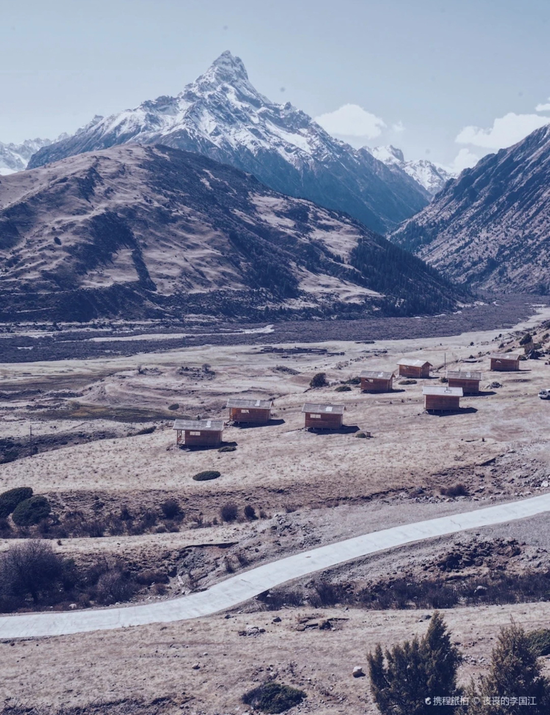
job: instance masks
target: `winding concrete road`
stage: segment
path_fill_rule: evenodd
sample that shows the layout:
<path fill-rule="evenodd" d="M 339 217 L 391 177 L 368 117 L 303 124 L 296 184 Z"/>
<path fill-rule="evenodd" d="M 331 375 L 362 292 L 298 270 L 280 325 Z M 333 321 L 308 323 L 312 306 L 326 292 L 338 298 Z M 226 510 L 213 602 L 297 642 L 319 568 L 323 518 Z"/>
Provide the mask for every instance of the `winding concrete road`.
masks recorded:
<path fill-rule="evenodd" d="M 267 590 L 292 580 L 374 553 L 427 539 L 531 517 L 550 511 L 550 493 L 538 497 L 395 527 L 352 538 L 291 556 L 254 568 L 216 584 L 207 590 L 174 599 L 149 604 L 78 611 L 14 615 L 0 617 L 0 639 L 54 636 L 192 619 L 211 615 L 238 605 Z"/>

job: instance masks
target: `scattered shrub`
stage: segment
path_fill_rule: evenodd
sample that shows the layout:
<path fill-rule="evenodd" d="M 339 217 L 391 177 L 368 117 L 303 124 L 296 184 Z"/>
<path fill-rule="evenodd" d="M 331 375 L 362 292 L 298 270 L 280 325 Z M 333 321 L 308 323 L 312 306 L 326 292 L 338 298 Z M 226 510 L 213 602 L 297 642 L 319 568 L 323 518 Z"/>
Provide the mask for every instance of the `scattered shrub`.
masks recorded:
<path fill-rule="evenodd" d="M 530 333 L 526 333 L 521 339 L 519 343 L 522 346 L 530 343 L 533 341 L 533 337 Z"/>
<path fill-rule="evenodd" d="M 150 427 L 144 428 L 135 433 L 137 434 L 135 435 L 146 435 L 151 434 L 156 431 L 156 426 L 152 426 Z"/>
<path fill-rule="evenodd" d="M 228 502 L 222 506 L 220 510 L 220 516 L 224 522 L 233 522 L 237 519 L 238 513 L 238 506 L 233 502 Z"/>
<path fill-rule="evenodd" d="M 168 410 L 174 411 L 179 409 L 180 405 L 177 403 L 173 403 L 175 404 L 171 404 L 168 408 Z"/>
<path fill-rule="evenodd" d="M 360 432 L 356 432 L 354 436 L 357 438 L 359 438 L 363 439 L 367 437 L 367 435 L 362 431 L 358 431 Z"/>
<path fill-rule="evenodd" d="M 218 449 L 218 452 L 231 452 L 236 451 L 236 446 L 234 445 L 224 445 Z"/>
<path fill-rule="evenodd" d="M 299 704 L 307 697 L 305 692 L 295 688 L 273 681 L 269 681 L 249 691 L 242 696 L 242 700 L 244 704 L 249 705 L 265 713 L 282 713 Z"/>
<path fill-rule="evenodd" d="M 316 388 L 321 388 L 327 386 L 326 373 L 316 373 L 310 381 L 310 387 L 315 389 Z"/>
<path fill-rule="evenodd" d="M 398 385 L 408 385 L 417 384 L 417 380 L 411 379 L 406 379 L 399 381 Z"/>
<path fill-rule="evenodd" d="M 21 502 L 31 498 L 33 494 L 32 488 L 28 487 L 20 487 L 18 488 L 11 489 L 0 494 L 0 518 L 4 518 L 10 515 Z"/>
<path fill-rule="evenodd" d="M 466 486 L 462 483 L 458 483 L 449 487 L 442 487 L 439 492 L 444 496 L 455 497 L 464 496 L 468 496 L 469 492 Z"/>
<path fill-rule="evenodd" d="M 277 588 L 269 591 L 262 597 L 258 595 L 258 599 L 264 601 L 269 610 L 279 610 L 284 607 L 295 607 L 304 605 L 304 596 L 302 590 L 297 590 L 281 588 Z"/>
<path fill-rule="evenodd" d="M 118 568 L 114 568 L 107 571 L 100 576 L 97 583 L 96 592 L 96 598 L 99 603 L 103 605 L 111 605 L 117 602 L 127 601 L 135 593 L 135 586 L 125 573 Z"/>
<path fill-rule="evenodd" d="M 33 496 L 20 502 L 14 510 L 12 514 L 12 518 L 15 524 L 19 526 L 30 526 L 36 524 L 50 515 L 51 507 L 47 499 L 42 496 Z"/>
<path fill-rule="evenodd" d="M 120 516 L 121 521 L 129 521 L 133 519 L 133 516 L 126 505 L 121 506 Z"/>
<path fill-rule="evenodd" d="M 244 509 L 244 515 L 247 519 L 252 520 L 256 520 L 257 518 L 255 510 L 251 505 L 246 505 Z"/>
<path fill-rule="evenodd" d="M 221 473 L 215 470 L 207 470 L 198 473 L 193 476 L 193 480 L 198 481 L 204 481 L 216 479 L 220 477 Z"/>
<path fill-rule="evenodd" d="M 361 378 L 358 376 L 351 378 L 345 382 L 347 383 L 345 384 L 354 385 L 359 385 L 361 382 Z"/>
<path fill-rule="evenodd" d="M 314 586 L 314 593 L 310 599 L 311 602 L 314 607 L 328 607 L 347 601 L 348 595 L 345 586 L 324 581 L 319 581 Z"/>
<path fill-rule="evenodd" d="M 179 504 L 177 500 L 173 498 L 169 498 L 161 504 L 161 509 L 164 515 L 168 519 L 173 519 L 182 513 Z"/>
<path fill-rule="evenodd" d="M 550 655 L 550 629 L 539 629 L 527 633 L 529 644 L 537 657 Z"/>
<path fill-rule="evenodd" d="M 334 389 L 337 392 L 344 392 L 351 391 L 351 387 L 348 385 L 340 385 Z"/>

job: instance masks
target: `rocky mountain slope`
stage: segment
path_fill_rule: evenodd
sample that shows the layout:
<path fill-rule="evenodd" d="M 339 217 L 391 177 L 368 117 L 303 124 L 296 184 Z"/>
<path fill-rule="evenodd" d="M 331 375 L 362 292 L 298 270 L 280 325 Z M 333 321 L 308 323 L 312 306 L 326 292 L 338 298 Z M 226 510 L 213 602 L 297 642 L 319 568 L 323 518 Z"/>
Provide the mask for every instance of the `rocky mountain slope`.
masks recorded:
<path fill-rule="evenodd" d="M 456 281 L 490 290 L 550 293 L 550 126 L 539 128 L 516 145 L 485 157 L 473 168 L 465 170 L 438 195 L 431 204 L 397 230 L 391 240 L 421 257 Z"/>
<path fill-rule="evenodd" d="M 271 188 L 291 196 L 307 198 L 326 207 L 347 212 L 373 230 L 384 233 L 423 208 L 430 199 L 429 193 L 405 172 L 397 173 L 366 151 L 358 151 L 331 136 L 307 115 L 290 104 L 274 104 L 252 86 L 242 61 L 225 51 L 205 73 L 175 97 L 163 96 L 107 118 L 97 117 L 74 135 L 40 150 L 31 158 L 29 169 L 83 152 L 99 150 L 125 143 L 161 144 L 201 154 L 251 173 Z"/>
<path fill-rule="evenodd" d="M 198 155 L 166 147 L 132 144 L 80 155 L 0 179 L 0 320 L 86 320 L 97 316 L 148 317 L 220 316 L 244 320 L 295 317 L 436 313 L 453 306 L 457 294 L 437 272 L 348 216 L 273 191 L 248 174 Z"/>
<path fill-rule="evenodd" d="M 8 143 L 4 143 L 0 142 L 0 175 L 6 175 L 24 170 L 27 166 L 31 156 L 42 148 L 52 144 L 49 139 L 38 139 L 31 140 L 27 140 L 20 144 Z"/>
<path fill-rule="evenodd" d="M 403 151 L 391 145 L 376 147 L 372 149 L 365 147 L 375 158 L 382 162 L 390 168 L 397 172 L 404 172 L 422 186 L 432 196 L 438 193 L 454 175 L 442 167 L 424 159 L 418 160 L 405 160 Z"/>

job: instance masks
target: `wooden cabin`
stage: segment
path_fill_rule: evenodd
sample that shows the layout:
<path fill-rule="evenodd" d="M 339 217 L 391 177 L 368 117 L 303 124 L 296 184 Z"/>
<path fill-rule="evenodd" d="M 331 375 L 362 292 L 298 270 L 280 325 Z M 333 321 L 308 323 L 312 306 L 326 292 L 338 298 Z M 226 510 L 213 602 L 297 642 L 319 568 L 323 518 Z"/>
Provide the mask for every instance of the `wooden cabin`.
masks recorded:
<path fill-rule="evenodd" d="M 377 393 L 392 392 L 393 386 L 394 372 L 370 371 L 365 371 L 360 374 L 361 386 L 361 392 Z"/>
<path fill-rule="evenodd" d="M 428 386 L 423 388 L 424 402 L 425 411 L 432 413 L 453 412 L 460 410 L 460 399 L 463 395 L 463 389 L 460 387 L 436 386 Z"/>
<path fill-rule="evenodd" d="M 464 395 L 475 395 L 479 394 L 479 385 L 482 378 L 481 372 L 477 371 L 472 371 L 448 370 L 446 374 L 448 387 L 462 388 Z"/>
<path fill-rule="evenodd" d="M 268 400 L 252 399 L 235 399 L 228 400 L 227 405 L 230 420 L 236 423 L 253 424 L 267 424 L 271 417 L 272 401 Z"/>
<path fill-rule="evenodd" d="M 212 447 L 217 447 L 222 444 L 224 423 L 223 420 L 192 420 L 176 419 L 173 428 L 177 432 L 176 441 L 178 445 L 183 445 L 193 447 L 197 446 Z"/>
<path fill-rule="evenodd" d="M 305 429 L 313 428 L 316 429 L 337 430 L 343 426 L 343 414 L 345 410 L 345 405 L 333 405 L 310 403 L 305 403 L 302 408 L 302 412 L 305 413 Z"/>
<path fill-rule="evenodd" d="M 398 363 L 398 374 L 403 377 L 418 378 L 430 378 L 430 370 L 433 366 L 427 361 L 403 358 Z"/>
<path fill-rule="evenodd" d="M 520 371 L 519 357 L 520 358 L 519 354 L 511 353 L 490 354 L 490 369 L 493 371 Z"/>

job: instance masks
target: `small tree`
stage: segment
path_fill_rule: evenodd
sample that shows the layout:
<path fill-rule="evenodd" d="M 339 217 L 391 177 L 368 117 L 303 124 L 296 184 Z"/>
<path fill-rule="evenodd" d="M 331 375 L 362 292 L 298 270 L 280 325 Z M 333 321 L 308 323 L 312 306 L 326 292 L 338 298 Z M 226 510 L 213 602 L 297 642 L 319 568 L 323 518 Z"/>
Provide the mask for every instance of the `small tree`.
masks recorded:
<path fill-rule="evenodd" d="M 4 601 L 17 607 L 22 606 L 30 595 L 35 603 L 51 595 L 63 585 L 64 563 L 62 558 L 54 552 L 50 543 L 46 541 L 36 540 L 31 540 L 21 544 L 13 545 L 0 559 L 0 591 Z"/>
<path fill-rule="evenodd" d="M 224 522 L 232 522 L 236 520 L 238 515 L 238 506 L 233 502 L 228 502 L 221 507 L 220 512 L 221 517 Z"/>
<path fill-rule="evenodd" d="M 550 681 L 541 674 L 541 666 L 537 656 L 533 649 L 530 639 L 523 629 L 514 624 L 502 629 L 492 653 L 489 673 L 485 676 L 481 676 L 477 684 L 472 683 L 468 692 L 469 700 L 468 715 L 547 715 L 550 711 Z M 519 698 L 530 698 L 529 704 L 520 703 Z"/>
<path fill-rule="evenodd" d="M 435 611 L 426 635 L 422 639 L 414 638 L 412 642 L 407 641 L 383 652 L 379 643 L 373 653 L 369 653 L 368 662 L 372 695 L 382 715 L 427 715 L 433 711 L 430 698 L 437 696 L 456 696 L 460 692 L 456 682 L 457 670 L 462 658 L 457 648 L 451 644 L 450 636 L 441 614 Z M 439 715 L 451 715 L 455 709 L 451 706 L 442 705 L 437 708 Z"/>

